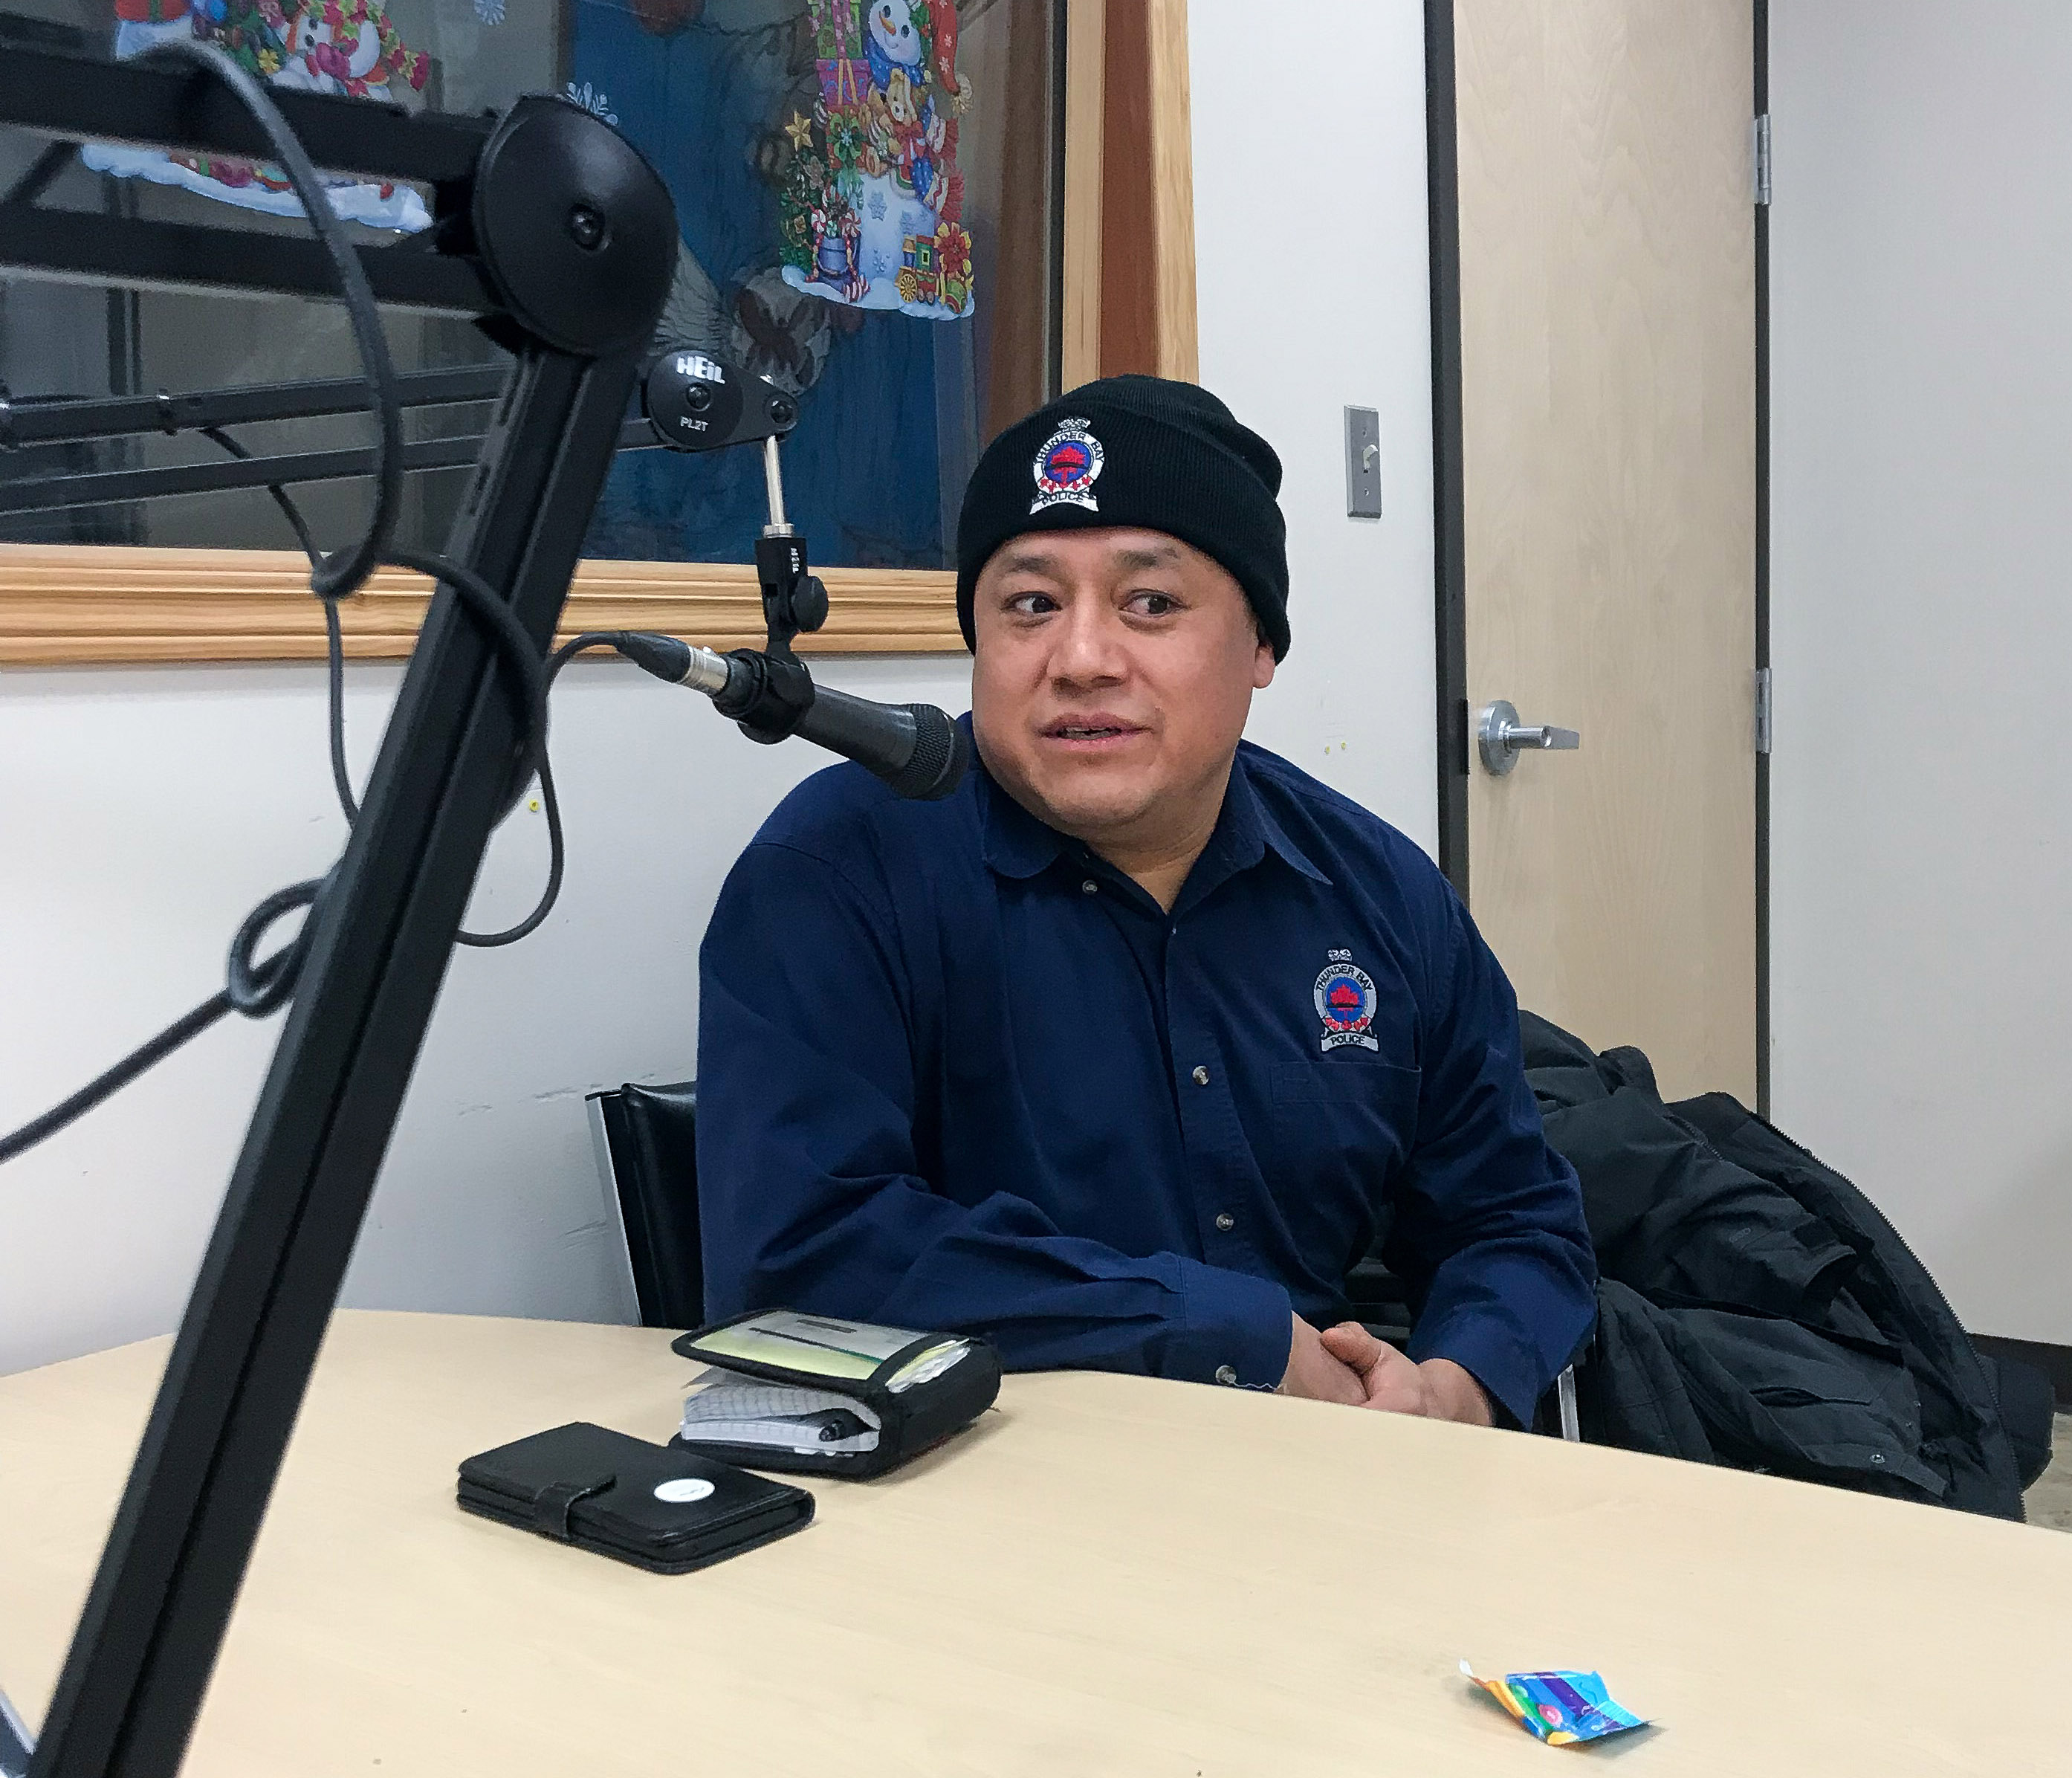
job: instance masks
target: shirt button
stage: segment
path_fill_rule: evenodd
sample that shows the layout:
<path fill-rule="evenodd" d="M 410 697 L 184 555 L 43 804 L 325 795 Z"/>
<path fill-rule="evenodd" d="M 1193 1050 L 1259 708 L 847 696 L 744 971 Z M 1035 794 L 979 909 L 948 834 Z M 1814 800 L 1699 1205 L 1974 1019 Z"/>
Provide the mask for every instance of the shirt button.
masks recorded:
<path fill-rule="evenodd" d="M 1215 1227 L 1220 1231 L 1228 1232 L 1235 1227 L 1235 1218 L 1230 1212 L 1218 1213 L 1215 1220 Z"/>
<path fill-rule="evenodd" d="M 1092 878 L 1083 880 L 1080 887 L 1083 895 L 1092 895 L 1098 892 L 1098 883 Z"/>
<path fill-rule="evenodd" d="M 1210 1080 L 1210 1074 L 1206 1066 L 1198 1065 L 1193 1069 L 1191 1076 L 1196 1085 L 1207 1086 Z"/>
<path fill-rule="evenodd" d="M 1234 1367 L 1227 1364 L 1219 1367 L 1215 1373 L 1215 1380 L 1217 1383 L 1227 1385 L 1235 1384 L 1238 1374 Z"/>

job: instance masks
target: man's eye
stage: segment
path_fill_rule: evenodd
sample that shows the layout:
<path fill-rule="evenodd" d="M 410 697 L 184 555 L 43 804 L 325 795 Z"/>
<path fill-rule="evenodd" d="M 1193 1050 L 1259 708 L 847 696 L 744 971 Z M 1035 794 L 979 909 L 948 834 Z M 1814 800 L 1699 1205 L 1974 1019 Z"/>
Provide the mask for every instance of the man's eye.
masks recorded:
<path fill-rule="evenodd" d="M 1032 592 L 1011 596 L 1007 602 L 1007 609 L 1018 615 L 1043 615 L 1060 608 L 1052 595 L 1042 592 Z"/>
<path fill-rule="evenodd" d="M 1132 595 L 1128 603 L 1128 608 L 1136 614 L 1155 618 L 1167 615 L 1180 608 L 1178 601 L 1170 595 L 1156 591 L 1141 591 Z"/>

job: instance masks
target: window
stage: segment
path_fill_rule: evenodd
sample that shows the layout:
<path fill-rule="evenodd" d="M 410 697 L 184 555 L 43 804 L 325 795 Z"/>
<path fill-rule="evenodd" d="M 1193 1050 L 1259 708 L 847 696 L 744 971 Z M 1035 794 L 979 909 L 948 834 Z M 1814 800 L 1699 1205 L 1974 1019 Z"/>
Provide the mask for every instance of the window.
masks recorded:
<path fill-rule="evenodd" d="M 690 344 L 767 375 L 800 396 L 802 420 L 785 451 L 787 499 L 817 567 L 937 571 L 950 564 L 957 497 L 983 440 L 1059 385 L 1062 318 L 1063 35 L 1059 0 L 11 0 L 0 43 L 61 43 L 127 56 L 174 34 L 208 36 L 272 81 L 456 111 L 502 106 L 522 91 L 557 90 L 614 122 L 662 172 L 678 208 L 679 266 L 657 344 Z M 14 397 L 130 394 L 353 375 L 358 368 L 341 308 L 297 300 L 112 290 L 0 279 L 0 377 Z M 766 515 L 760 463 L 751 451 L 701 458 L 652 451 L 621 453 L 598 504 L 584 554 L 624 562 L 742 562 Z M 89 143 L 42 201 L 140 216 L 300 231 L 296 203 L 264 164 Z M 261 492 L 0 515 L 0 540 L 26 542 L 286 549 L 294 538 Z M 201 460 L 216 447 L 185 434 L 14 451 L 0 456 L 0 481 Z M 332 200 L 362 240 L 401 249 L 428 223 L 423 194 L 339 176 Z M 386 311 L 399 369 L 492 363 L 500 354 L 465 322 Z M 463 467 L 413 474 L 403 529 L 409 541 L 442 544 L 469 472 Z M 334 448 L 372 435 L 362 417 L 253 425 L 241 442 L 264 453 Z M 298 492 L 322 541 L 352 536 L 364 511 L 364 484 L 333 481 Z M 410 436 L 471 435 L 485 418 L 482 407 L 413 410 Z M 41 145 L 14 134 L 0 145 L 0 175 L 18 175 Z"/>

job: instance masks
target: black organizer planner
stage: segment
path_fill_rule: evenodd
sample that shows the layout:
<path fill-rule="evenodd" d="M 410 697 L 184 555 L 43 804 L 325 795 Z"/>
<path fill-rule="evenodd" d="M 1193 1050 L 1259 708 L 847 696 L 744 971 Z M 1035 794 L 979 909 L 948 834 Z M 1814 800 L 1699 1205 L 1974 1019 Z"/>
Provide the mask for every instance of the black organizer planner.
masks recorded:
<path fill-rule="evenodd" d="M 672 1349 L 722 1372 L 737 1397 L 754 1394 L 739 1387 L 743 1380 L 809 1392 L 835 1405 L 837 1417 L 859 1435 L 840 1439 L 837 1450 L 822 1448 L 810 1429 L 795 1441 L 741 1443 L 723 1434 L 727 1425 L 741 1430 L 741 1421 L 719 1422 L 719 1431 L 703 1431 L 693 1418 L 705 1398 L 693 1396 L 674 1447 L 762 1470 L 864 1478 L 888 1471 L 971 1423 L 997 1399 L 1002 1373 L 997 1352 L 984 1339 L 939 1332 L 923 1333 L 779 1309 L 736 1316 L 678 1337 Z M 781 1407 L 777 1392 L 764 1390 L 767 1409 Z"/>

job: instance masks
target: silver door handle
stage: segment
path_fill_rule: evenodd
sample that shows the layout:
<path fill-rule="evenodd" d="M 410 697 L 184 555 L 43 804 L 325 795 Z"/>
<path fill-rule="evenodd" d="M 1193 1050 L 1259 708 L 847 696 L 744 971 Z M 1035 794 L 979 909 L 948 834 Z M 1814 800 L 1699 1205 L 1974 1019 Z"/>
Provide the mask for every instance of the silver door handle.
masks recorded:
<path fill-rule="evenodd" d="M 1581 747 L 1579 731 L 1549 725 L 1525 725 L 1519 722 L 1516 708 L 1507 701 L 1499 700 L 1484 707 L 1478 722 L 1478 738 L 1480 756 L 1486 770 L 1494 776 L 1507 776 L 1514 768 L 1522 751 L 1576 750 Z"/>

